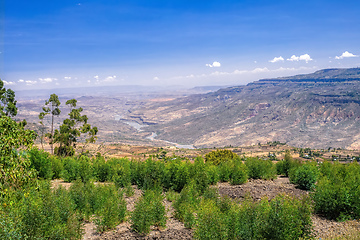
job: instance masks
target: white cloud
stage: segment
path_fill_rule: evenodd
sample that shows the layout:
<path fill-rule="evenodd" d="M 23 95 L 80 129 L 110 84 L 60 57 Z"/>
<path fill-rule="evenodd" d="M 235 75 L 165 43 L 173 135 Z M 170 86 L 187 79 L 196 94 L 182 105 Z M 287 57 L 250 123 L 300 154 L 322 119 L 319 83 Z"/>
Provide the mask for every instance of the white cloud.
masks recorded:
<path fill-rule="evenodd" d="M 155 81 L 159 81 L 159 77 L 154 77 L 153 80 Z"/>
<path fill-rule="evenodd" d="M 221 67 L 221 63 L 216 61 L 215 61 L 211 64 L 207 64 L 205 65 L 212 68 L 213 67 Z"/>
<path fill-rule="evenodd" d="M 335 59 L 340 59 L 352 57 L 358 57 L 358 56 L 351 53 L 347 51 L 346 51 L 344 52 L 343 52 L 341 56 L 336 56 Z"/>
<path fill-rule="evenodd" d="M 37 81 L 34 81 L 28 80 L 24 82 L 27 84 L 25 85 L 33 85 L 37 83 Z"/>
<path fill-rule="evenodd" d="M 269 62 L 274 63 L 282 61 L 284 61 L 284 59 L 281 55 L 280 57 L 275 57 L 273 58 L 275 59 L 269 60 Z"/>
<path fill-rule="evenodd" d="M 15 82 L 11 82 L 10 80 L 10 82 L 3 80 L 4 85 L 16 85 L 16 83 Z"/>
<path fill-rule="evenodd" d="M 253 73 L 258 73 L 267 72 L 271 71 L 267 68 L 265 67 L 263 68 L 256 68 L 250 72 L 252 72 Z"/>
<path fill-rule="evenodd" d="M 97 75 L 92 78 L 94 78 L 98 80 L 99 78 L 99 76 Z"/>
<path fill-rule="evenodd" d="M 22 79 L 19 79 L 18 81 L 19 83 L 23 83 L 26 82 Z"/>
<path fill-rule="evenodd" d="M 287 61 L 306 61 L 306 63 L 313 60 L 310 56 L 309 54 L 302 54 L 304 55 L 300 55 L 299 57 L 295 55 L 292 55 L 289 59 L 288 57 Z"/>
<path fill-rule="evenodd" d="M 115 75 L 113 76 L 109 76 L 104 79 L 103 82 L 112 82 L 116 80 L 116 76 Z"/>
<path fill-rule="evenodd" d="M 64 77 L 65 80 L 71 80 L 73 78 L 71 77 Z"/>
<path fill-rule="evenodd" d="M 42 83 L 50 83 L 57 80 L 57 78 L 38 78 L 38 80 Z"/>

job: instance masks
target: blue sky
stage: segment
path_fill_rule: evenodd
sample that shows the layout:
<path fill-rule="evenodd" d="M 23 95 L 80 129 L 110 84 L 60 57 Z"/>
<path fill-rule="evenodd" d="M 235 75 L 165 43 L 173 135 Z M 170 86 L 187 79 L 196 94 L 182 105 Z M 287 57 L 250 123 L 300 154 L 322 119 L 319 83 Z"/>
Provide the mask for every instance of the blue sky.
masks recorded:
<path fill-rule="evenodd" d="M 2 63 L 0 76 L 13 90 L 30 89 L 114 85 L 182 85 L 188 87 L 206 85 L 241 85 L 260 78 L 284 76 L 312 72 L 321 68 L 336 67 L 360 67 L 360 1 L 307 0 L 297 1 L 254 0 L 250 1 L 212 0 L 201 1 L 197 0 L 101 0 L 0 0 L 1 28 L 1 36 L 0 56 Z"/>

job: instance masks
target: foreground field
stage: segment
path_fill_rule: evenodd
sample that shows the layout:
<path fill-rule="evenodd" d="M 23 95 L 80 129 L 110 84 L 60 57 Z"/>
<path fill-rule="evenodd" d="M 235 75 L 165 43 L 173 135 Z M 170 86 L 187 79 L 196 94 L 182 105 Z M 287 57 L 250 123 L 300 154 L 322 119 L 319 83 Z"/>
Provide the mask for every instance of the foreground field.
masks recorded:
<path fill-rule="evenodd" d="M 256 155 L 254 148 L 238 148 L 212 150 L 208 149 L 194 150 L 182 150 L 169 148 L 141 148 L 133 155 L 141 158 L 130 159 L 126 158 L 104 157 L 99 153 L 95 156 L 83 155 L 61 158 L 37 149 L 32 149 L 22 154 L 28 161 L 29 180 L 21 185 L 4 186 L 0 201 L 1 223 L 0 237 L 7 239 L 27 238 L 32 239 L 185 239 L 305 239 L 313 238 L 336 239 L 356 239 L 359 235 L 359 224 L 360 210 L 360 166 L 355 156 L 348 156 L 342 161 L 327 161 L 322 157 L 329 152 L 321 151 L 322 156 L 313 150 L 294 149 L 281 144 L 278 152 L 271 152 L 264 156 Z M 189 157 L 196 152 L 202 151 L 202 156 Z M 314 159 L 305 159 L 304 152 Z M 250 156 L 246 156 L 248 149 L 252 149 Z M 122 149 L 135 149 L 123 145 Z M 283 150 L 282 159 L 278 157 Z"/>
<path fill-rule="evenodd" d="M 193 235 L 193 230 L 186 228 L 183 223 L 173 217 L 174 210 L 170 201 L 165 199 L 163 202 L 166 207 L 167 213 L 167 220 L 165 229 L 153 228 L 148 236 L 143 236 L 137 233 L 132 230 L 129 221 L 122 223 L 114 230 L 100 234 L 96 232 L 96 226 L 92 223 L 86 223 L 84 228 L 85 232 L 83 239 L 107 240 L 118 239 L 192 239 Z M 279 193 L 294 194 L 298 196 L 309 193 L 306 191 L 297 189 L 294 184 L 290 183 L 288 178 L 279 176 L 279 178 L 274 180 L 254 180 L 244 184 L 234 186 L 227 183 L 219 183 L 214 187 L 218 189 L 221 195 L 226 195 L 234 199 L 243 199 L 249 193 L 255 201 L 265 196 L 272 198 Z M 316 239 L 360 239 L 360 220 L 355 220 L 344 222 L 339 222 L 327 219 L 315 214 L 312 216 L 313 226 L 313 234 Z M 134 186 L 135 195 L 126 198 L 128 211 L 133 211 L 136 200 L 141 196 L 142 192 Z"/>

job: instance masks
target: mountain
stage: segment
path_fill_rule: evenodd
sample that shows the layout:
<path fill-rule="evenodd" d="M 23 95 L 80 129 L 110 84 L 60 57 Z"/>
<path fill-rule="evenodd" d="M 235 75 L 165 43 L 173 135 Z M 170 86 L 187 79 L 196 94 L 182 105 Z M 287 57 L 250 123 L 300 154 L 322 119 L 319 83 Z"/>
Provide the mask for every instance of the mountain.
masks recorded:
<path fill-rule="evenodd" d="M 241 146 L 276 141 L 285 142 L 291 145 L 299 147 L 326 148 L 330 147 L 355 148 L 360 148 L 360 68 L 353 68 L 349 69 L 325 69 L 309 74 L 271 79 L 264 79 L 241 86 L 230 87 L 204 94 L 198 94 L 166 101 L 144 101 L 138 108 L 132 109 L 127 118 L 149 126 L 141 130 L 156 133 L 158 139 L 184 144 L 192 144 L 197 147 Z"/>

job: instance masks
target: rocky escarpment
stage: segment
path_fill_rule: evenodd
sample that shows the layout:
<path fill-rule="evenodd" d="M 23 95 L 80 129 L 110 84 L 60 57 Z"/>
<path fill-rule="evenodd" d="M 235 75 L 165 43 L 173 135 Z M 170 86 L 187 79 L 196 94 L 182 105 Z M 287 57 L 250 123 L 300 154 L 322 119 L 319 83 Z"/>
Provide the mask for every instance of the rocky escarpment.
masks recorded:
<path fill-rule="evenodd" d="M 145 130 L 158 133 L 158 138 L 185 144 L 193 144 L 199 147 L 215 147 L 230 145 L 245 145 L 261 143 L 272 141 L 282 141 L 294 146 L 319 148 L 336 147 L 356 148 L 360 146 L 360 68 L 352 69 L 325 69 L 312 74 L 273 79 L 266 79 L 251 83 L 245 86 L 230 87 L 206 94 L 200 94 L 164 102 L 148 103 L 133 111 L 130 116 L 140 118 L 144 121 L 154 123 Z"/>

